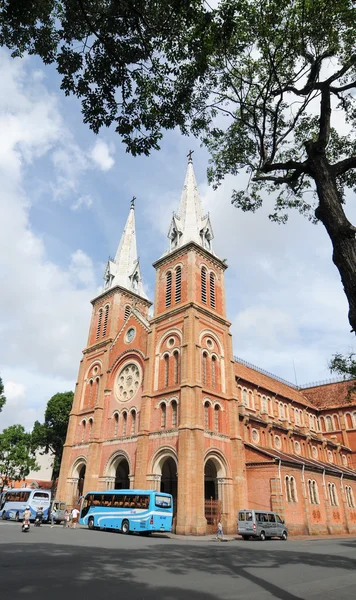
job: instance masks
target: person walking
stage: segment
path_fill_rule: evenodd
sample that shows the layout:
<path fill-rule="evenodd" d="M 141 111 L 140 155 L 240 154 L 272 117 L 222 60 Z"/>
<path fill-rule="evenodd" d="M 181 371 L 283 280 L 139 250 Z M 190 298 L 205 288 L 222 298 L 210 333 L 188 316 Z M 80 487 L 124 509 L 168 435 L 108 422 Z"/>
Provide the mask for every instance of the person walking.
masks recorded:
<path fill-rule="evenodd" d="M 69 513 L 68 509 L 66 509 L 64 514 L 63 527 L 63 528 L 67 528 L 67 527 L 69 523 Z"/>
<path fill-rule="evenodd" d="M 219 521 L 218 525 L 218 529 L 216 535 L 216 539 L 220 541 L 223 539 L 223 528 L 221 522 Z"/>
<path fill-rule="evenodd" d="M 71 515 L 72 516 L 71 523 L 72 523 L 71 526 L 74 530 L 75 529 L 77 524 L 79 515 L 80 513 L 78 509 L 74 507 L 72 510 Z"/>
<path fill-rule="evenodd" d="M 53 528 L 55 523 L 56 518 L 57 520 L 57 516 L 56 509 L 54 508 L 52 508 L 51 513 L 51 528 Z"/>

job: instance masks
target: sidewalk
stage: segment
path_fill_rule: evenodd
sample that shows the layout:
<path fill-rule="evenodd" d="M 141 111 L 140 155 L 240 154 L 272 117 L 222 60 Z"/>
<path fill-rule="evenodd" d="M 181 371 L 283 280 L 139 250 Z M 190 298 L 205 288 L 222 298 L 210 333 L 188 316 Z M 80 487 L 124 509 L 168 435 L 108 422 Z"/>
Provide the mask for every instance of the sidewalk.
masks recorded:
<path fill-rule="evenodd" d="M 164 537 L 169 537 L 170 539 L 183 541 L 206 542 L 222 543 L 225 542 L 245 542 L 245 540 L 236 534 L 230 535 L 224 535 L 224 539 L 220 541 L 215 539 L 215 534 L 211 534 L 202 536 L 186 535 L 179 535 L 171 533 L 166 533 Z M 334 535 L 293 535 L 288 536 L 288 540 L 294 541 L 315 541 L 337 539 L 353 539 L 356 541 L 356 534 L 336 534 Z M 154 533 L 152 537 L 156 537 Z"/>

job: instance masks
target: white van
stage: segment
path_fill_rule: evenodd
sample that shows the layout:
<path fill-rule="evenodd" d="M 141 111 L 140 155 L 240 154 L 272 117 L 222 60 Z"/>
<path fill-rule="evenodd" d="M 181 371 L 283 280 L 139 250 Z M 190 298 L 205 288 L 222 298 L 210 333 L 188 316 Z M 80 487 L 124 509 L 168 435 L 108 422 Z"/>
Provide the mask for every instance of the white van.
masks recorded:
<path fill-rule="evenodd" d="M 238 510 L 237 525 L 237 532 L 246 540 L 252 537 L 264 540 L 268 538 L 277 537 L 283 540 L 287 540 L 288 535 L 288 531 L 284 521 L 277 513 L 268 511 L 248 509 L 244 509 L 239 511 Z"/>

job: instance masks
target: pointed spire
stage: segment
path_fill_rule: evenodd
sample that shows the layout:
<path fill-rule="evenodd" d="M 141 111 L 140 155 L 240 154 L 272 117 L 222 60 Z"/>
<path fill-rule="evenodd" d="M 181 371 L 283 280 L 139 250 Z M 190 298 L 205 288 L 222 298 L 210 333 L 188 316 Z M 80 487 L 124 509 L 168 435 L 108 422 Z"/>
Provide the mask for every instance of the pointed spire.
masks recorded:
<path fill-rule="evenodd" d="M 212 253 L 211 242 L 213 235 L 209 215 L 203 215 L 201 202 L 194 173 L 192 155 L 194 151 L 190 151 L 187 156 L 188 160 L 187 170 L 179 207 L 178 212 L 173 214 L 168 236 L 170 240 L 170 252 L 182 246 L 191 241 L 195 242 L 203 247 Z"/>
<path fill-rule="evenodd" d="M 106 290 L 117 285 L 146 298 L 146 296 L 143 290 L 142 280 L 137 252 L 136 241 L 134 204 L 137 197 L 132 197 L 129 213 L 123 233 L 114 260 L 109 260 L 106 269 L 104 276 L 105 281 L 104 290 Z"/>

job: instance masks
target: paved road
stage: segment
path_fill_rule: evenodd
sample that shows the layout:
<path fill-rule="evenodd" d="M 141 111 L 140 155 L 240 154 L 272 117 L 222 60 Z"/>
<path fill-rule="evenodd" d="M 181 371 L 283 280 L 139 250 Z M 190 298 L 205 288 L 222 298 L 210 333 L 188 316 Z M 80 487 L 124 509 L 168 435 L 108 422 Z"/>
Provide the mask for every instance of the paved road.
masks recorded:
<path fill-rule="evenodd" d="M 354 600 L 356 593 L 356 538 L 330 540 L 248 541 L 237 540 L 221 543 L 206 538 L 188 539 L 160 537 L 145 538 L 83 529 L 72 530 L 46 526 L 31 530 L 26 534 L 21 533 L 19 524 L 0 521 L 0 598 L 12 600 L 98 600 L 106 599 L 155 600 L 267 600 L 274 598 L 285 600 Z"/>

